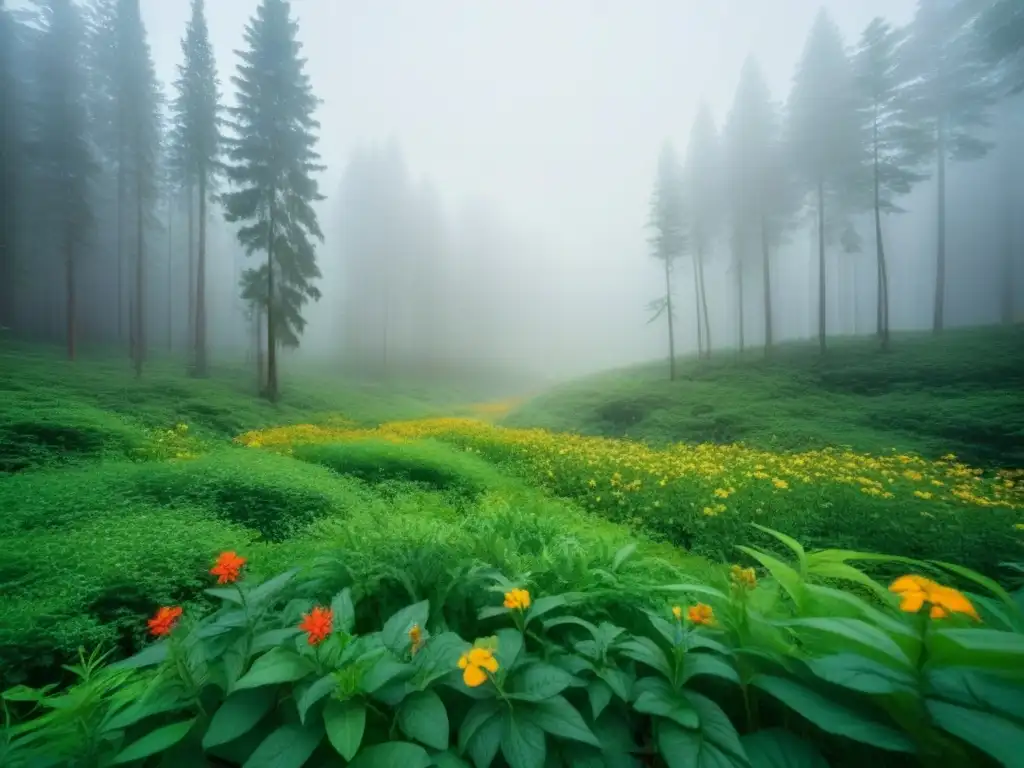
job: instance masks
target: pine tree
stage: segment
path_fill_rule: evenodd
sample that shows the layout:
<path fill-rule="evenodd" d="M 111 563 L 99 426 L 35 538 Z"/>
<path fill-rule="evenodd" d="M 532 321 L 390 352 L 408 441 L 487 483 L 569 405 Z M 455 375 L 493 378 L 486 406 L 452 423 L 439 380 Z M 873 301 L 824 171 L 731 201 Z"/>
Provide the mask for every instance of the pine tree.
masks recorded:
<path fill-rule="evenodd" d="M 654 231 L 649 240 L 653 256 L 662 262 L 664 268 L 665 286 L 664 296 L 651 302 L 649 307 L 654 313 L 649 322 L 654 322 L 662 313 L 667 316 L 669 354 L 670 380 L 676 380 L 676 368 L 674 350 L 674 318 L 672 296 L 672 274 L 674 262 L 685 252 L 687 245 L 687 229 L 685 220 L 682 172 L 671 144 L 666 142 L 660 153 L 656 178 L 651 200 L 648 227 Z"/>
<path fill-rule="evenodd" d="M 196 265 L 194 335 L 194 364 L 193 373 L 198 376 L 207 376 L 206 240 L 207 206 L 211 185 L 219 168 L 220 143 L 219 84 L 216 73 L 215 61 L 205 17 L 204 0 L 193 0 L 191 19 L 181 45 L 185 60 L 179 67 L 179 77 L 175 83 L 176 95 L 172 105 L 172 157 L 182 184 L 188 192 L 190 216 L 192 209 L 192 190 L 198 195 L 198 260 Z"/>
<path fill-rule="evenodd" d="M 773 322 L 771 276 L 771 249 L 779 244 L 793 214 L 796 203 L 781 151 L 780 116 L 756 60 L 748 59 L 743 68 L 733 105 L 724 132 L 725 177 L 730 205 L 729 218 L 734 241 L 744 249 L 756 243 L 760 251 L 762 276 L 765 351 L 773 345 Z M 734 259 L 734 268 L 741 271 L 746 260 L 742 251 Z M 739 299 L 742 306 L 742 290 Z"/>
<path fill-rule="evenodd" d="M 77 7 L 72 0 L 37 0 L 37 22 L 40 32 L 37 66 L 39 88 L 35 96 L 35 134 L 39 140 L 34 153 L 41 166 L 42 208 L 49 230 L 57 234 L 65 273 L 65 310 L 67 355 L 74 361 L 76 350 L 77 291 L 76 270 L 93 217 L 90 196 L 92 178 L 97 169 L 87 131 L 88 118 L 84 98 L 84 49 L 85 27 Z"/>
<path fill-rule="evenodd" d="M 14 21 L 3 0 L 0 0 L 0 104 L 3 108 L 0 118 L 0 335 L 5 328 L 14 326 L 15 246 L 15 235 L 17 216 L 17 164 L 20 153 L 16 116 L 19 112 L 18 95 L 13 71 L 14 63 L 13 53 L 15 36 Z"/>
<path fill-rule="evenodd" d="M 243 298 L 263 304 L 267 318 L 267 397 L 273 401 L 278 398 L 277 345 L 297 346 L 305 323 L 300 310 L 309 299 L 319 300 L 320 294 L 311 281 L 320 276 L 311 239 L 324 239 L 311 203 L 323 199 L 311 174 L 319 170 L 315 131 L 320 127 L 312 115 L 320 101 L 314 96 L 297 40 L 297 24 L 292 18 L 288 0 L 262 0 L 244 33 L 248 48 L 240 53 L 241 61 L 233 81 L 238 90 L 237 105 L 229 109 L 234 135 L 229 142 L 227 177 L 236 188 L 223 196 L 228 222 L 249 222 L 238 231 L 239 240 L 249 254 L 265 251 L 267 262 L 256 270 L 249 269 L 243 281 Z"/>
<path fill-rule="evenodd" d="M 805 189 L 813 195 L 817 223 L 818 249 L 818 334 L 821 353 L 826 351 L 826 230 L 831 215 L 826 212 L 826 204 L 843 206 L 843 197 L 857 187 L 858 175 L 863 169 L 860 119 L 851 64 L 845 52 L 840 31 L 823 9 L 815 20 L 795 76 L 788 109 L 788 141 L 792 164 L 802 179 Z"/>
<path fill-rule="evenodd" d="M 975 23 L 975 29 L 980 39 L 982 53 L 988 62 L 1000 65 L 1003 69 L 1004 84 L 1011 93 L 1018 93 L 1024 90 L 1024 4 L 1016 0 L 963 0 L 968 14 L 975 10 L 979 13 Z"/>
<path fill-rule="evenodd" d="M 937 246 L 933 330 L 939 333 L 945 325 L 946 271 L 946 232 L 947 162 L 952 161 L 980 160 L 992 146 L 978 135 L 988 124 L 988 112 L 994 101 L 995 92 L 989 64 L 977 55 L 967 7 L 954 0 L 920 0 L 905 50 L 908 120 L 926 131 L 927 147 L 936 164 L 937 192 Z"/>
<path fill-rule="evenodd" d="M 905 212 L 893 201 L 896 196 L 909 194 L 914 184 L 926 178 L 919 171 L 927 150 L 927 135 L 911 118 L 905 107 L 904 95 L 906 86 L 899 65 L 899 53 L 906 34 L 896 30 L 883 19 L 877 18 L 871 21 L 863 33 L 854 61 L 857 83 L 862 103 L 867 162 L 870 166 L 871 203 L 874 219 L 877 266 L 877 306 L 876 319 L 877 333 L 885 349 L 889 344 L 889 295 L 888 274 L 882 229 L 882 214 Z"/>
<path fill-rule="evenodd" d="M 685 163 L 683 167 L 684 201 L 689 244 L 694 265 L 695 307 L 697 315 L 698 349 L 701 356 L 710 356 L 712 347 L 704 274 L 704 266 L 711 252 L 713 241 L 719 226 L 720 212 L 720 150 L 717 133 L 710 111 L 706 105 L 700 105 L 691 130 Z M 738 277 L 739 282 L 740 350 L 743 346 L 742 317 L 742 278 Z"/>

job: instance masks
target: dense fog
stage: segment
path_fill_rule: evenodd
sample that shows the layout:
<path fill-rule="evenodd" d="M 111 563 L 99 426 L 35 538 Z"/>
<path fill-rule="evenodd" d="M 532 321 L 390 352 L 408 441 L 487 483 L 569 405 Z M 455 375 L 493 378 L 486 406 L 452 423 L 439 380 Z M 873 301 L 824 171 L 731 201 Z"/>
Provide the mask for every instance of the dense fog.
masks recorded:
<path fill-rule="evenodd" d="M 964 56 L 987 91 L 967 129 L 978 150 L 946 164 L 945 327 L 1019 320 L 1024 292 L 1024 98 L 1013 94 L 1016 59 L 988 52 L 974 21 L 996 3 L 988 0 L 735 0 L 551 1 L 376 0 L 372 2 L 208 0 L 205 10 L 223 106 L 234 107 L 244 30 L 260 5 L 290 9 L 316 106 L 319 198 L 312 203 L 324 239 L 312 238 L 319 275 L 309 282 L 322 296 L 300 306 L 307 324 L 281 358 L 343 362 L 349 370 L 382 374 L 408 364 L 499 366 L 559 377 L 666 356 L 668 326 L 656 310 L 667 293 L 656 223 L 659 160 L 669 146 L 682 174 L 701 164 L 704 183 L 679 199 L 684 242 L 671 254 L 675 352 L 695 352 L 699 341 L 694 253 L 699 239 L 711 353 L 740 345 L 738 278 L 743 282 L 743 345 L 757 347 L 766 341 L 761 243 L 745 247 L 737 211 L 756 182 L 745 176 L 754 160 L 727 160 L 727 142 L 744 131 L 733 118 L 744 68 L 757 67 L 777 112 L 778 178 L 795 176 L 767 198 L 787 199 L 769 247 L 772 341 L 816 337 L 819 331 L 819 260 L 815 186 L 801 170 L 828 142 L 796 140 L 801 106 L 791 98 L 815 25 L 835 23 L 854 72 L 862 34 L 876 16 L 899 32 L 921 15 L 946 13 L 963 44 L 942 57 Z M 155 190 L 129 192 L 149 199 L 141 236 L 133 240 L 116 214 L 117 152 L 103 154 L 98 138 L 83 139 L 97 165 L 87 185 L 92 219 L 76 256 L 76 334 L 81 345 L 129 345 L 134 286 L 140 285 L 146 354 L 193 354 L 196 208 L 190 221 L 181 188 L 156 154 Z M 12 336 L 64 344 L 68 330 L 64 246 L 42 167 L 60 161 L 38 149 L 47 122 L 33 103 L 55 87 L 46 73 L 59 52 L 47 46 L 44 20 L 62 0 L 8 2 L 4 14 L 5 219 L 12 234 L 6 240 L 2 323 Z M 888 269 L 889 325 L 893 330 L 932 328 L 935 318 L 938 195 L 935 153 L 923 148 L 911 164 L 915 178 L 887 201 L 903 211 L 880 214 Z M 878 284 L 875 220 L 871 194 L 849 194 L 838 182 L 825 217 L 826 325 L 828 335 L 877 333 Z M 253 322 L 254 290 L 242 298 L 241 275 L 267 259 L 259 248 L 247 256 L 236 235 L 244 221 L 227 222 L 220 198 L 211 192 L 207 214 L 205 323 L 211 363 L 255 359 L 265 334 Z M 161 153 L 168 145 L 183 41 L 193 10 L 188 0 L 139 0 L 156 83 Z M 115 17 L 131 0 L 82 1 L 81 100 L 88 131 L 100 131 L 95 78 L 105 6 Z M 717 155 L 693 158 L 694 125 L 703 108 L 710 117 Z M 233 181 L 217 174 L 214 192 L 231 192 Z M 865 105 L 853 106 L 863 142 Z M 902 64 L 912 65 L 913 25 Z M 143 249 L 143 278 L 130 264 Z M 833 139 L 844 127 L 821 129 Z"/>

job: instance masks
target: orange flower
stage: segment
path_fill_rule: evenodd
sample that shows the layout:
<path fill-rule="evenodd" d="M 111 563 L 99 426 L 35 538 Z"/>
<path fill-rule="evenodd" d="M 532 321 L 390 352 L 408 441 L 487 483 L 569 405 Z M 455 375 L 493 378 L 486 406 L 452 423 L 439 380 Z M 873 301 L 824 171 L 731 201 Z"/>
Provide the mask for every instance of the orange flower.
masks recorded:
<path fill-rule="evenodd" d="M 528 591 L 523 589 L 514 589 L 505 594 L 504 607 L 511 610 L 517 610 L 524 611 L 529 608 L 531 601 L 530 595 Z"/>
<path fill-rule="evenodd" d="M 418 624 L 414 624 L 408 632 L 408 636 L 410 640 L 410 646 L 411 654 L 415 655 L 422 645 L 424 641 L 422 631 Z"/>
<path fill-rule="evenodd" d="M 922 576 L 914 575 L 906 575 L 897 579 L 890 585 L 889 590 L 901 596 L 900 609 L 906 612 L 918 613 L 926 603 L 930 605 L 930 618 L 944 618 L 953 613 L 963 613 L 980 622 L 980 618 L 971 602 L 962 593 L 953 588 L 941 585 Z"/>
<path fill-rule="evenodd" d="M 468 687 L 478 687 L 488 680 L 486 672 L 497 673 L 499 666 L 498 661 L 494 657 L 492 650 L 480 647 L 473 647 L 461 656 L 458 662 L 459 668 L 463 670 L 463 680 Z"/>
<path fill-rule="evenodd" d="M 711 606 L 701 603 L 688 607 L 687 614 L 689 621 L 695 624 L 711 626 L 715 624 L 715 619 L 713 610 Z"/>
<path fill-rule="evenodd" d="M 324 641 L 332 631 L 333 613 L 332 609 L 315 606 L 309 614 L 304 614 L 302 622 L 298 625 L 299 629 L 308 633 L 308 644 L 316 645 Z"/>
<path fill-rule="evenodd" d="M 246 563 L 246 559 L 237 555 L 234 551 L 226 551 L 219 555 L 214 566 L 210 571 L 211 574 L 218 576 L 218 583 L 221 584 L 233 583 L 237 581 L 242 567 Z"/>
<path fill-rule="evenodd" d="M 757 582 L 755 570 L 751 567 L 743 568 L 737 565 L 733 565 L 730 570 L 732 582 L 741 588 L 752 589 L 756 586 Z"/>
<path fill-rule="evenodd" d="M 155 636 L 166 636 L 172 631 L 182 613 L 182 608 L 178 606 L 172 607 L 160 607 L 155 616 L 148 620 L 149 633 Z"/>

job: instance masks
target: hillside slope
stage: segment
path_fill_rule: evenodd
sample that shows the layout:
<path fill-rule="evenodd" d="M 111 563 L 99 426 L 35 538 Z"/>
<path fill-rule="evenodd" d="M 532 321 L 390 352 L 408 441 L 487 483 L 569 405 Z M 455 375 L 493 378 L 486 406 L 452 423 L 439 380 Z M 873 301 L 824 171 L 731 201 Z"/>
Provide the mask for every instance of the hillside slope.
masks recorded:
<path fill-rule="evenodd" d="M 1024 467 L 1024 325 L 1008 328 L 954 330 L 937 337 L 930 334 L 895 335 L 890 353 L 883 353 L 873 340 L 835 340 L 824 358 L 811 343 L 782 344 L 766 359 L 760 349 L 740 356 L 731 351 L 719 352 L 711 360 L 681 360 L 679 380 L 668 382 L 666 364 L 651 364 L 598 375 L 557 388 L 526 403 L 507 417 L 504 424 L 611 437 L 626 437 L 658 444 L 677 442 L 745 443 L 770 450 L 804 450 L 837 445 L 867 452 L 914 451 L 932 459 L 951 452 L 972 465 Z"/>

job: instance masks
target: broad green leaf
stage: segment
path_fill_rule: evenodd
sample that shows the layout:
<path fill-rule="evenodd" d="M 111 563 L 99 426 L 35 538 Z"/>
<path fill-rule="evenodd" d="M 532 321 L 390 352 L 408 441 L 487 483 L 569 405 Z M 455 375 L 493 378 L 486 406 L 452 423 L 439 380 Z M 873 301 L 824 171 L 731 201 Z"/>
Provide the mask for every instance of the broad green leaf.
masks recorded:
<path fill-rule="evenodd" d="M 576 678 L 560 668 L 544 662 L 540 662 L 527 665 L 516 672 L 509 680 L 509 689 L 507 695 L 510 698 L 536 702 L 557 695 L 576 682 Z"/>
<path fill-rule="evenodd" d="M 846 688 L 868 694 L 882 695 L 900 693 L 914 693 L 917 685 L 916 679 L 909 674 L 881 664 L 873 660 L 855 653 L 842 653 L 824 657 L 807 659 L 805 663 L 816 676 L 827 682 Z"/>
<path fill-rule="evenodd" d="M 495 655 L 500 664 L 500 668 L 509 673 L 520 658 L 523 646 L 523 635 L 516 629 L 506 628 L 498 631 L 495 635 L 498 641 Z"/>
<path fill-rule="evenodd" d="M 383 644 L 397 656 L 401 656 L 406 653 L 410 645 L 409 632 L 415 624 L 425 629 L 429 614 L 429 601 L 425 600 L 403 608 L 390 617 L 385 623 L 381 633 Z"/>
<path fill-rule="evenodd" d="M 216 587 L 203 590 L 205 593 L 220 600 L 240 606 L 244 605 L 244 601 L 238 589 L 233 587 Z"/>
<path fill-rule="evenodd" d="M 733 665 L 717 655 L 696 652 L 698 653 L 687 653 L 683 658 L 683 667 L 682 682 L 684 683 L 694 677 L 699 676 L 714 676 L 739 684 L 740 680 L 738 673 Z"/>
<path fill-rule="evenodd" d="M 640 636 L 624 641 L 616 645 L 616 649 L 625 655 L 658 671 L 666 678 L 671 677 L 672 671 L 664 651 L 649 638 Z"/>
<path fill-rule="evenodd" d="M 396 741 L 391 741 L 368 747 L 360 752 L 356 758 L 350 763 L 350 768 L 429 768 L 432 764 L 430 756 L 421 746 L 411 743 Z"/>
<path fill-rule="evenodd" d="M 799 566 L 799 572 L 803 578 L 806 578 L 807 570 L 807 555 L 802 545 L 796 540 L 791 537 L 773 529 L 766 527 L 756 523 L 751 523 L 753 527 L 775 538 L 786 546 L 796 555 Z"/>
<path fill-rule="evenodd" d="M 788 731 L 773 728 L 759 731 L 740 737 L 752 768 L 829 768 L 828 764 L 815 747 Z"/>
<path fill-rule="evenodd" d="M 928 700 L 926 704 L 928 711 L 937 725 L 994 758 L 1002 765 L 1007 766 L 1019 765 L 1024 751 L 1024 727 L 1011 721 L 991 714 L 933 700 Z"/>
<path fill-rule="evenodd" d="M 358 751 L 361 744 L 365 728 L 366 714 L 366 707 L 362 702 L 355 700 L 342 701 L 330 700 L 324 709 L 323 718 L 328 739 L 336 751 L 347 761 L 351 761 Z"/>
<path fill-rule="evenodd" d="M 450 750 L 433 755 L 431 765 L 437 768 L 470 768 L 470 765 L 463 760 Z"/>
<path fill-rule="evenodd" d="M 465 753 L 468 743 L 489 720 L 500 715 L 501 706 L 496 700 L 484 700 L 476 703 L 467 713 L 463 720 L 458 732 L 458 747 L 460 752 Z"/>
<path fill-rule="evenodd" d="M 299 635 L 301 631 L 296 627 L 291 628 L 286 628 L 270 630 L 262 633 L 254 638 L 250 652 L 253 655 L 258 654 L 277 646 L 281 645 L 287 641 Z"/>
<path fill-rule="evenodd" d="M 632 704 L 636 711 L 670 719 L 685 728 L 697 728 L 699 724 L 698 714 L 690 702 L 682 693 L 675 690 L 663 679 L 651 677 L 640 680 L 634 688 L 636 697 Z"/>
<path fill-rule="evenodd" d="M 646 611 L 648 619 L 653 627 L 666 641 L 671 648 L 679 645 L 683 642 L 684 636 L 683 628 L 681 622 L 675 621 L 670 622 L 663 617 L 651 611 Z"/>
<path fill-rule="evenodd" d="M 110 665 L 110 669 L 136 669 L 159 665 L 167 659 L 169 647 L 167 641 L 163 640 L 148 646 L 134 655 L 128 658 L 114 663 Z"/>
<path fill-rule="evenodd" d="M 165 684 L 154 690 L 152 689 L 140 698 L 136 699 L 125 708 L 113 714 L 104 724 L 104 728 L 108 730 L 120 730 L 128 727 L 152 715 L 170 712 L 186 707 L 189 702 L 189 697 L 178 682 L 174 681 L 169 685 Z"/>
<path fill-rule="evenodd" d="M 497 714 L 488 719 L 479 727 L 468 741 L 466 750 L 474 764 L 475 768 L 488 768 L 493 761 L 498 751 L 503 736 L 508 724 L 508 718 L 501 714 Z"/>
<path fill-rule="evenodd" d="M 543 622 L 543 626 L 548 630 L 559 626 L 570 625 L 579 626 L 589 631 L 596 640 L 600 634 L 598 627 L 586 620 L 575 616 L 566 615 L 552 618 Z"/>
<path fill-rule="evenodd" d="M 628 754 L 639 750 L 634 738 L 635 735 L 628 720 L 619 712 L 607 709 L 599 719 L 595 721 L 593 731 L 600 741 L 602 753 L 606 755 L 615 754 Z"/>
<path fill-rule="evenodd" d="M 267 736 L 245 762 L 243 768 L 301 768 L 317 748 L 323 737 L 323 731 L 318 725 L 314 727 L 290 723 L 279 727 Z"/>
<path fill-rule="evenodd" d="M 235 683 L 234 690 L 239 690 L 286 682 L 291 682 L 299 679 L 312 672 L 312 666 L 310 661 L 300 656 L 296 652 L 280 647 L 275 647 L 262 656 L 256 659 L 249 671 Z"/>
<path fill-rule="evenodd" d="M 429 689 L 412 693 L 401 704 L 398 710 L 397 719 L 400 728 L 409 737 L 434 749 L 443 750 L 448 749 L 449 733 L 449 722 L 445 707 L 437 693 Z"/>
<path fill-rule="evenodd" d="M 304 723 L 307 714 L 311 706 L 333 692 L 337 686 L 337 680 L 333 674 L 328 674 L 317 680 L 304 689 L 301 693 L 296 696 L 296 707 L 300 717 L 300 721 Z"/>
<path fill-rule="evenodd" d="M 811 630 L 826 633 L 842 641 L 830 650 L 839 651 L 846 651 L 850 642 L 869 650 L 882 653 L 900 667 L 911 669 L 913 664 L 901 647 L 886 633 L 864 621 L 850 618 L 799 618 L 778 623 L 782 626 L 803 630 Z"/>
<path fill-rule="evenodd" d="M 787 593 L 797 606 L 802 605 L 803 599 L 802 591 L 804 583 L 797 571 L 787 564 L 769 554 L 753 548 L 737 544 L 736 548 L 755 559 L 770 572 L 772 576 Z"/>
<path fill-rule="evenodd" d="M 555 736 L 585 743 L 596 747 L 600 747 L 600 742 L 592 732 L 578 711 L 563 696 L 556 696 L 534 704 L 530 709 L 530 719 L 547 732 Z"/>
<path fill-rule="evenodd" d="M 749 762 L 724 752 L 705 737 L 700 731 L 684 729 L 669 721 L 663 721 L 658 724 L 656 740 L 658 749 L 668 768 L 748 768 Z"/>
<path fill-rule="evenodd" d="M 350 587 L 346 587 L 332 598 L 331 604 L 331 608 L 337 631 L 345 633 L 351 633 L 355 624 L 355 619 L 354 606 L 351 595 Z"/>
<path fill-rule="evenodd" d="M 1024 674 L 1024 670 L 1020 670 L 1016 679 L 1012 680 L 999 677 L 995 674 L 976 669 L 953 667 L 927 668 L 926 679 L 930 696 L 944 699 L 948 702 L 997 715 L 1006 715 L 1024 721 Z"/>
<path fill-rule="evenodd" d="M 615 572 L 636 552 L 637 546 L 636 542 L 631 542 L 618 550 L 615 554 L 612 561 L 611 570 Z"/>
<path fill-rule="evenodd" d="M 462 653 L 470 647 L 468 643 L 456 634 L 451 632 L 446 632 L 428 638 L 425 645 L 413 658 L 413 665 L 416 669 L 416 681 L 421 688 L 426 686 L 457 668 L 457 663 Z"/>
<path fill-rule="evenodd" d="M 728 757 L 733 765 L 748 766 L 747 756 L 736 729 L 722 709 L 712 700 L 693 691 L 684 691 L 685 695 L 698 714 L 700 721 L 700 733 L 704 740 L 703 748 L 708 750 L 708 759 L 713 755 L 713 750 L 707 749 L 709 745 Z"/>
<path fill-rule="evenodd" d="M 374 693 L 389 684 L 403 679 L 407 679 L 415 673 L 415 669 L 412 665 L 400 661 L 389 654 L 383 654 L 365 672 L 360 683 L 361 689 L 367 693 Z"/>
<path fill-rule="evenodd" d="M 196 718 L 187 720 L 160 727 L 151 731 L 134 742 L 118 753 L 113 762 L 117 764 L 133 762 L 164 751 L 172 747 L 184 738 L 194 725 Z"/>
<path fill-rule="evenodd" d="M 247 596 L 247 603 L 251 609 L 258 609 L 269 605 L 294 578 L 300 570 L 296 568 L 280 574 L 262 583 L 250 590 Z"/>
<path fill-rule="evenodd" d="M 526 612 L 525 621 L 527 626 L 534 620 L 558 608 L 565 606 L 570 600 L 575 598 L 576 594 L 562 594 L 542 597 L 532 602 Z"/>
<path fill-rule="evenodd" d="M 937 629 L 932 635 L 931 657 L 932 663 L 1004 669 L 1024 669 L 1024 634 L 983 628 L 970 628 L 968 629 Z"/>
<path fill-rule="evenodd" d="M 613 695 L 612 689 L 605 681 L 599 680 L 592 680 L 588 683 L 587 690 L 588 698 L 590 703 L 593 719 L 596 720 L 610 702 Z"/>
<path fill-rule="evenodd" d="M 496 616 L 508 614 L 511 610 L 503 606 L 487 606 L 479 610 L 477 616 L 479 620 L 485 620 Z"/>
<path fill-rule="evenodd" d="M 544 731 L 530 719 L 512 716 L 507 718 L 508 722 L 501 739 L 500 745 L 501 751 L 509 768 L 544 768 L 546 756 L 546 742 Z"/>
<path fill-rule="evenodd" d="M 941 561 L 933 561 L 939 566 L 983 587 L 1001 600 L 1011 611 L 1018 622 L 1024 620 L 1019 607 L 1011 595 L 994 580 L 970 569 L 959 565 Z"/>
<path fill-rule="evenodd" d="M 203 746 L 208 749 L 218 745 L 227 743 L 249 732 L 272 708 L 277 701 L 278 693 L 274 687 L 265 686 L 231 693 L 214 714 L 202 741 Z"/>
<path fill-rule="evenodd" d="M 615 695 L 624 701 L 628 701 L 631 697 L 631 693 L 633 684 L 633 676 L 624 670 L 613 667 L 596 670 L 597 676 L 607 684 Z"/>
<path fill-rule="evenodd" d="M 858 618 L 883 631 L 890 636 L 905 650 L 911 646 L 915 647 L 919 640 L 919 633 L 902 618 L 898 618 L 873 606 L 855 594 L 822 585 L 809 584 L 804 587 L 814 600 L 812 606 L 828 618 Z"/>
<path fill-rule="evenodd" d="M 823 730 L 887 750 L 913 753 L 916 747 L 904 734 L 841 705 L 794 681 L 774 676 L 761 674 L 752 677 L 750 684 L 766 692 Z"/>

